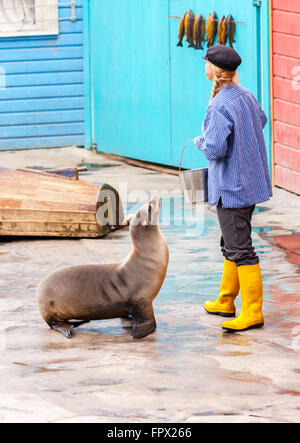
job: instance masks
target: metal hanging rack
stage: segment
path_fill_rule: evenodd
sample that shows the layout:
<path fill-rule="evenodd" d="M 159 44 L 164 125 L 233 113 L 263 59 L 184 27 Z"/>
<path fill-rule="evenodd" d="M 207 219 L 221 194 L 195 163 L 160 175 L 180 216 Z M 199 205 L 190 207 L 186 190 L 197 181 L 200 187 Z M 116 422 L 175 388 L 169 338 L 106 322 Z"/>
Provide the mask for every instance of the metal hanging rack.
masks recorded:
<path fill-rule="evenodd" d="M 180 19 L 183 17 L 177 16 L 169 16 L 171 15 L 167 16 L 170 18 Z M 233 23 L 245 23 L 242 21 L 233 21 Z M 201 20 L 207 21 L 207 18 L 202 18 Z M 218 22 L 221 20 L 217 19 L 212 20 Z"/>

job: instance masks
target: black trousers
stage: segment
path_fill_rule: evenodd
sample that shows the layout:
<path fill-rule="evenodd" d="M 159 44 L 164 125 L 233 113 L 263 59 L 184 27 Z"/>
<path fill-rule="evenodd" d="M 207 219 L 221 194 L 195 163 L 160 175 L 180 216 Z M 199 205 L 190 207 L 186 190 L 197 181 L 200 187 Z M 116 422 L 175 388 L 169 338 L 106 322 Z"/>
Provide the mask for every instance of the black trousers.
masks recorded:
<path fill-rule="evenodd" d="M 222 234 L 221 241 L 221 249 L 225 258 L 236 263 L 237 266 L 248 265 L 254 265 L 259 263 L 259 259 L 254 249 L 251 236 L 252 230 L 251 222 L 253 213 L 255 208 L 255 205 L 243 208 L 223 208 L 221 197 L 217 207 L 219 222 Z"/>

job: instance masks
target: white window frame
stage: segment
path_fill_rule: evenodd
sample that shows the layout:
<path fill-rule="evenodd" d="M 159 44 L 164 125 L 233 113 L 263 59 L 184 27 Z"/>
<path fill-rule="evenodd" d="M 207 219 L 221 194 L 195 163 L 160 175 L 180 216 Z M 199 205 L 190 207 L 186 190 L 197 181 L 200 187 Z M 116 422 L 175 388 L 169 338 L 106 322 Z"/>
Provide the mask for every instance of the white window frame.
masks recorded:
<path fill-rule="evenodd" d="M 59 34 L 59 25 L 58 4 L 58 0 L 35 0 L 36 10 L 35 16 L 36 18 L 36 24 L 25 24 L 21 30 L 17 30 L 12 24 L 11 27 L 11 31 L 7 30 L 1 32 L 1 24 L 0 27 L 0 37 L 11 37 L 32 36 L 55 35 Z"/>

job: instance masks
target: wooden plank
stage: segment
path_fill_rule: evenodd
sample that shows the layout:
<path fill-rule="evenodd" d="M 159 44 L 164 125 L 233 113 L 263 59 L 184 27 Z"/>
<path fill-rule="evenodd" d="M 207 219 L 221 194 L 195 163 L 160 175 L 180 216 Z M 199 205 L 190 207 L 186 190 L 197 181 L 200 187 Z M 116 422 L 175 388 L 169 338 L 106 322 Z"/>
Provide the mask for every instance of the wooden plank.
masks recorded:
<path fill-rule="evenodd" d="M 0 221 L 15 221 L 19 222 L 32 221 L 43 221 L 51 223 L 55 222 L 80 223 L 96 223 L 96 218 L 95 211 L 91 212 L 83 211 L 62 211 L 49 210 L 19 209 L 21 208 L 15 209 L 16 208 L 9 209 L 1 208 L 0 215 Z"/>
<path fill-rule="evenodd" d="M 20 138 L 15 139 L 15 138 L 0 140 L 0 149 L 8 150 L 27 149 L 53 148 L 75 146 L 84 146 L 84 137 L 83 133 L 74 135 L 67 135 L 67 125 L 66 130 L 64 135 L 60 136 L 56 135 L 51 137 L 47 135 L 35 137 L 28 136 Z"/>
<path fill-rule="evenodd" d="M 1 62 L 5 62 L 9 61 L 11 62 L 31 60 L 51 60 L 58 59 L 81 58 L 83 55 L 83 50 L 82 46 L 75 46 L 71 47 L 46 48 L 25 48 L 21 50 L 17 49 L 0 49 L 0 58 Z"/>
<path fill-rule="evenodd" d="M 84 96 L 74 97 L 53 98 L 18 100 L 0 100 L 0 119 L 2 119 L 2 115 L 11 115 L 13 112 L 15 116 L 23 112 L 30 113 L 30 112 L 34 113 L 40 111 L 45 111 L 45 110 L 49 112 L 54 111 L 67 110 L 65 111 L 74 110 L 84 110 Z"/>
<path fill-rule="evenodd" d="M 110 154 L 104 153 L 103 155 L 108 159 L 110 159 L 118 161 L 137 167 L 151 170 L 164 174 L 174 175 L 178 176 L 179 174 L 179 169 L 171 166 L 165 166 L 149 162 L 138 160 L 133 159 L 120 156 L 114 154 Z"/>
<path fill-rule="evenodd" d="M 286 57 L 281 55 L 275 54 L 273 59 L 274 61 L 273 72 L 275 76 L 277 76 L 291 80 L 295 80 L 299 79 L 298 82 L 299 89 L 300 87 L 300 61 L 294 58 Z"/>
<path fill-rule="evenodd" d="M 298 82 L 294 82 L 290 80 L 284 79 L 278 77 L 274 77 L 274 99 L 280 99 L 293 103 L 300 104 L 300 89 L 299 84 Z"/>
<path fill-rule="evenodd" d="M 1 62 L 1 66 L 7 74 L 17 74 L 44 73 L 48 73 L 50 72 L 54 74 L 58 72 L 70 72 L 70 76 L 73 71 L 82 71 L 83 67 L 83 61 L 81 56 L 77 58 L 69 59 L 67 60 L 63 59 L 30 61 L 32 60 L 24 61 L 20 61 L 12 63 L 10 62 Z"/>
<path fill-rule="evenodd" d="M 273 31 L 298 36 L 300 36 L 300 27 L 299 25 L 300 15 L 295 13 L 275 10 L 274 12 L 273 10 Z"/>
<path fill-rule="evenodd" d="M 7 209 L 11 208 L 22 209 L 31 209 L 73 211 L 86 211 L 95 213 L 97 204 L 97 200 L 101 187 L 84 182 L 76 182 L 62 178 L 55 177 L 48 174 L 42 175 L 19 171 L 0 171 L 0 199 L 2 207 Z"/>
<path fill-rule="evenodd" d="M 102 188 L 98 185 L 94 185 L 87 182 L 75 182 L 71 181 L 45 173 L 32 173 L 31 171 L 5 170 L 0 172 L 0 198 L 6 198 L 18 196 L 20 199 L 29 197 L 49 202 L 65 201 L 77 203 L 96 203 L 99 191 Z"/>
<path fill-rule="evenodd" d="M 300 13 L 300 4 L 299 0 L 272 0 L 273 4 L 273 9 L 287 11 Z"/>
<path fill-rule="evenodd" d="M 294 149 L 283 145 L 278 143 L 275 143 L 275 163 L 300 173 L 300 149 Z"/>
<path fill-rule="evenodd" d="M 82 122 L 84 118 L 84 112 L 81 108 L 81 110 L 68 110 L 68 113 L 64 110 L 60 111 L 32 112 L 26 113 L 17 113 L 12 116 L 11 114 L 0 114 L 0 120 L 1 124 L 0 127 L 0 133 L 3 137 L 2 126 L 11 126 L 15 127 L 17 125 L 35 125 L 39 124 L 43 125 L 48 124 L 63 123 L 67 123 Z"/>
<path fill-rule="evenodd" d="M 44 210 L 49 211 L 50 208 L 52 212 L 53 211 L 62 212 L 68 211 L 69 212 L 73 211 L 80 212 L 90 212 L 94 213 L 96 210 L 96 203 L 86 203 L 63 201 L 54 201 L 50 202 L 43 200 L 31 199 L 33 198 L 23 196 L 18 198 L 14 195 L 4 196 L 0 196 L 0 210 L 5 209 L 10 209 L 35 210 Z M 0 187 L 1 190 L 1 184 Z"/>
<path fill-rule="evenodd" d="M 274 124 L 274 138 L 276 142 L 298 149 L 300 148 L 300 128 L 298 127 L 277 121 L 275 121 Z"/>
<path fill-rule="evenodd" d="M 6 87 L 9 88 L 34 86 L 57 85 L 63 84 L 64 85 L 69 84 L 71 79 L 72 86 L 74 84 L 83 84 L 83 71 L 77 71 L 72 73 L 72 77 L 70 76 L 70 72 L 46 73 L 39 73 L 28 75 L 28 73 L 20 74 L 16 75 L 12 74 L 6 76 Z"/>
<path fill-rule="evenodd" d="M 287 168 L 283 167 L 279 165 L 275 165 L 275 184 L 278 186 L 288 190 L 297 194 L 300 194 L 300 173 L 291 170 Z"/>
<path fill-rule="evenodd" d="M 35 220 L 19 221 L 14 221 L 6 220 L 0 222 L 0 235 L 7 235 L 7 232 L 14 232 L 15 234 L 19 232 L 26 233 L 26 235 L 42 235 L 51 232 L 54 237 L 56 233 L 62 233 L 66 236 L 69 236 L 69 234 L 75 234 L 84 236 L 90 234 L 95 234 L 100 233 L 101 229 L 96 222 L 92 223 L 78 222 L 73 222 L 73 223 L 65 221 L 52 222 Z"/>
<path fill-rule="evenodd" d="M 291 35 L 274 32 L 273 35 L 273 50 L 275 54 L 279 54 L 292 57 L 297 58 L 299 59 L 300 49 L 300 37 L 296 36 L 291 36 Z"/>
<path fill-rule="evenodd" d="M 84 134 L 84 126 L 83 122 L 73 123 L 52 123 L 38 125 L 34 125 L 34 127 L 28 125 L 20 126 L 0 126 L 0 135 L 3 143 L 6 139 L 11 139 L 22 138 L 34 133 L 35 137 L 46 136 L 59 136 L 79 134 Z"/>
<path fill-rule="evenodd" d="M 1 49 L 15 49 L 32 48 L 51 47 L 56 48 L 60 46 L 78 46 L 83 45 L 83 38 L 82 33 L 69 33 L 67 34 L 61 34 L 58 36 L 50 36 L 46 39 L 42 39 L 39 37 L 32 37 L 30 40 L 29 38 L 15 39 L 4 40 L 1 44 Z"/>
<path fill-rule="evenodd" d="M 38 86 L 24 87 L 10 88 L 1 91 L 1 100 L 16 99 L 29 99 L 38 98 L 36 99 L 46 98 L 76 96 L 83 96 L 84 90 L 82 84 L 76 85 L 60 85 Z"/>
<path fill-rule="evenodd" d="M 15 230 L 10 230 L 12 231 L 7 230 L 2 232 L 1 236 L 10 237 L 47 237 L 52 238 L 50 237 L 61 238 L 97 238 L 105 236 L 108 232 L 103 233 L 95 232 L 90 232 L 83 235 L 83 233 L 81 232 L 70 232 L 67 234 L 63 232 L 57 232 L 54 234 L 50 230 L 49 232 L 45 231 L 40 235 L 35 234 L 37 233 L 32 233 L 24 231 L 20 231 L 16 232 Z"/>
<path fill-rule="evenodd" d="M 274 101 L 274 118 L 277 120 L 297 126 L 300 128 L 300 105 L 276 99 Z"/>
<path fill-rule="evenodd" d="M 74 23 L 69 21 L 63 22 L 60 23 L 60 34 L 69 33 L 82 32 L 82 26 L 83 28 L 82 20 L 77 20 Z"/>

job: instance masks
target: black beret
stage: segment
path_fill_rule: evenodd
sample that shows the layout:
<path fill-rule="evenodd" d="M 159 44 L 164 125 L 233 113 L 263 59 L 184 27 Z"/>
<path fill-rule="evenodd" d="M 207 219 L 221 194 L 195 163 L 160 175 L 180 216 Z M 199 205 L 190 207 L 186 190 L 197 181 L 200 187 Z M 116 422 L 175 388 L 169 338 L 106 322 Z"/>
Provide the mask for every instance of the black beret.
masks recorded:
<path fill-rule="evenodd" d="M 224 70 L 229 71 L 235 71 L 242 62 L 242 60 L 238 53 L 232 48 L 228 46 L 222 45 L 214 45 L 209 47 L 206 54 L 203 58 L 209 61 L 216 66 Z"/>

